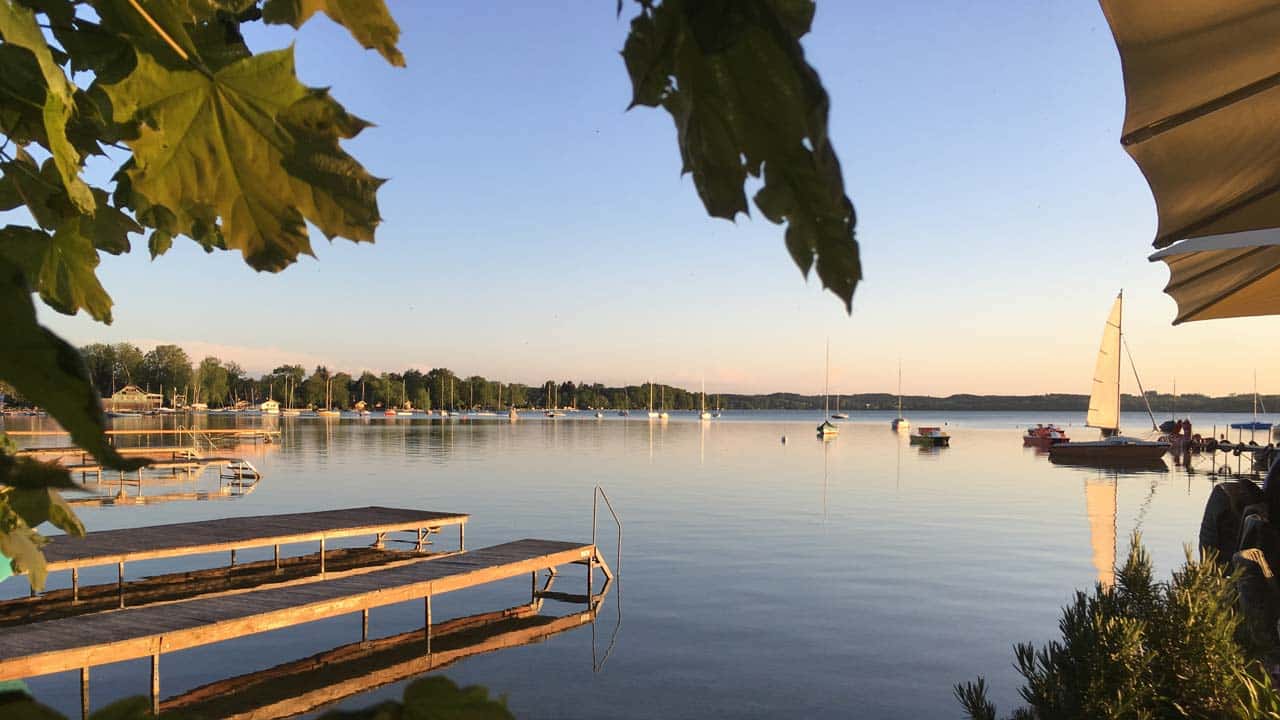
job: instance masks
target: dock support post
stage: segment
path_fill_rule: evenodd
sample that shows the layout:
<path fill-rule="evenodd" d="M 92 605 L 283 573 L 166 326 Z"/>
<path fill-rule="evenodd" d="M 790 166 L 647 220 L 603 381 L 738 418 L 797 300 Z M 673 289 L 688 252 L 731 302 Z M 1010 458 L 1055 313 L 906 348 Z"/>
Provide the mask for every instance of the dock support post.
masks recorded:
<path fill-rule="evenodd" d="M 426 651 L 429 655 L 431 651 L 431 637 L 432 611 L 431 596 L 427 595 L 424 599 L 425 628 L 424 628 Z"/>
<path fill-rule="evenodd" d="M 124 562 L 120 561 L 118 564 L 118 608 L 125 608 L 124 575 Z"/>
<path fill-rule="evenodd" d="M 459 551 L 465 550 L 465 523 L 459 523 Z"/>
<path fill-rule="evenodd" d="M 89 667 L 81 667 L 80 678 L 81 702 L 82 720 L 88 720 L 90 711 L 89 694 Z"/>
<path fill-rule="evenodd" d="M 323 577 L 326 571 L 325 560 L 325 540 L 322 536 L 319 542 L 320 542 L 319 556 L 320 564 L 320 573 Z"/>
<path fill-rule="evenodd" d="M 160 695 L 160 687 L 159 668 L 160 654 L 157 652 L 152 655 L 151 669 L 151 691 L 152 711 L 153 715 L 159 715 Z"/>
<path fill-rule="evenodd" d="M 73 604 L 78 602 L 78 568 L 73 567 L 71 572 L 72 598 Z"/>
<path fill-rule="evenodd" d="M 277 573 L 280 571 L 280 548 L 279 544 L 274 544 L 274 568 Z"/>
<path fill-rule="evenodd" d="M 586 563 L 587 571 L 587 598 L 589 603 L 593 595 L 593 573 L 596 555 L 595 556 L 596 550 L 593 544 L 593 546 Z"/>
<path fill-rule="evenodd" d="M 369 615 L 369 608 L 362 609 L 362 642 L 368 642 Z"/>
<path fill-rule="evenodd" d="M 236 564 L 236 549 L 230 549 L 230 567 L 234 567 Z"/>
<path fill-rule="evenodd" d="M 417 528 L 417 540 L 416 551 L 420 553 L 423 549 L 424 543 L 423 528 Z"/>
<path fill-rule="evenodd" d="M 531 575 L 531 602 L 534 602 L 536 600 L 537 592 L 537 573 L 535 570 Z"/>

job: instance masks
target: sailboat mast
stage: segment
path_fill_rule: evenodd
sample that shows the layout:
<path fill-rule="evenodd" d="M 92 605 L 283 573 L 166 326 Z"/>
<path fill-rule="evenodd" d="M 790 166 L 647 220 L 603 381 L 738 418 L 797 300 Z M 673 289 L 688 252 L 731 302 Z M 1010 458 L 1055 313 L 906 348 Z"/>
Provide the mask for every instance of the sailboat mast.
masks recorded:
<path fill-rule="evenodd" d="M 828 415 L 830 410 L 829 405 L 829 339 L 826 344 L 825 376 L 824 385 L 824 417 Z"/>
<path fill-rule="evenodd" d="M 898 417 L 902 418 L 902 396 L 901 385 L 902 373 L 901 360 L 899 360 L 898 375 Z"/>
<path fill-rule="evenodd" d="M 1120 362 L 1116 361 L 1116 366 L 1116 423 L 1115 434 L 1119 434 L 1120 430 L 1119 425 L 1120 412 L 1121 408 L 1120 375 L 1121 371 Z M 1123 289 L 1121 289 L 1118 298 L 1118 303 L 1119 311 L 1117 317 L 1117 326 L 1119 338 L 1122 344 L 1124 339 L 1123 326 Z M 1130 357 L 1131 365 L 1133 359 Z M 1136 366 L 1135 368 L 1135 377 L 1136 375 Z"/>

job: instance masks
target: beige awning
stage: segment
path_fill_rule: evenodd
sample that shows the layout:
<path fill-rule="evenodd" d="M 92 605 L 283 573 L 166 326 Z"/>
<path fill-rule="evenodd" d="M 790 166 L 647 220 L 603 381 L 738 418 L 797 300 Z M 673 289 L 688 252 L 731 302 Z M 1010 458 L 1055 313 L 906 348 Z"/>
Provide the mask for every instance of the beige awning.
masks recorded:
<path fill-rule="evenodd" d="M 1173 3 L 1144 0 L 1102 0 L 1101 4 L 1116 39 L 1122 62 L 1127 103 L 1122 143 L 1147 177 L 1160 214 L 1155 245 L 1159 249 L 1182 239 L 1280 226 L 1280 4 L 1270 0 L 1179 0 Z"/>
<path fill-rule="evenodd" d="M 1268 229 L 1185 240 L 1151 255 L 1149 260 L 1166 262 L 1170 271 L 1170 280 L 1165 290 L 1179 304 L 1175 324 L 1187 321 L 1263 315 L 1280 314 L 1280 230 Z"/>

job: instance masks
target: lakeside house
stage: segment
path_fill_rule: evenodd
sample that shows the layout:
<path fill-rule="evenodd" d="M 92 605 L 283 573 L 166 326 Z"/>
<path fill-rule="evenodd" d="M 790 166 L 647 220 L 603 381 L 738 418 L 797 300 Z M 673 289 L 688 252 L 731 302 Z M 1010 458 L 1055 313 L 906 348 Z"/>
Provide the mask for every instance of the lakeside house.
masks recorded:
<path fill-rule="evenodd" d="M 148 392 L 135 385 L 127 385 L 103 400 L 103 406 L 106 411 L 115 412 L 134 412 L 152 410 L 160 408 L 164 402 L 161 394 Z"/>

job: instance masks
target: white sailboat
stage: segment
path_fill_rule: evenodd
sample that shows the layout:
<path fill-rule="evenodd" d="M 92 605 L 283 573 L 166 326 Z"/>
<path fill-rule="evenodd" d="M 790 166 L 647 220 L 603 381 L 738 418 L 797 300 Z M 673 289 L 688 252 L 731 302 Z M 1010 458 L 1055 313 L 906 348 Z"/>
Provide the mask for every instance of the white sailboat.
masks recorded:
<path fill-rule="evenodd" d="M 1148 441 L 1120 435 L 1120 388 L 1123 294 L 1122 290 L 1114 302 L 1105 325 L 1096 363 L 1086 422 L 1087 426 L 1100 429 L 1102 440 L 1080 442 L 1072 441 L 1052 445 L 1049 449 L 1050 460 L 1056 462 L 1112 465 L 1117 464 L 1156 463 L 1169 450 L 1170 444 L 1166 442 Z M 1157 426 L 1152 417 L 1153 429 Z"/>
<path fill-rule="evenodd" d="M 655 419 L 659 417 L 659 415 L 654 409 L 654 405 L 653 384 L 651 379 L 648 383 L 649 387 L 649 396 L 648 417 L 651 419 Z"/>
<path fill-rule="evenodd" d="M 902 407 L 902 373 L 901 360 L 899 360 L 898 375 L 898 408 L 897 417 L 891 423 L 891 427 L 894 431 L 909 429 L 910 425 L 909 421 L 903 416 Z"/>
<path fill-rule="evenodd" d="M 705 378 L 703 378 L 701 385 L 701 408 L 699 416 L 701 420 L 708 420 L 712 417 L 711 413 L 707 410 L 706 405 L 705 382 Z"/>
<path fill-rule="evenodd" d="M 828 339 L 826 351 L 826 366 L 824 386 L 824 420 L 817 428 L 817 435 L 824 439 L 836 436 L 839 432 L 838 426 L 826 419 L 830 412 L 829 403 L 830 398 L 829 393 L 829 341 Z"/>
<path fill-rule="evenodd" d="M 546 417 L 553 418 L 563 417 L 566 413 L 558 409 L 559 408 L 558 397 L 558 388 L 553 381 L 550 381 L 548 395 L 548 409 L 545 413 Z"/>
<path fill-rule="evenodd" d="M 839 411 L 840 403 L 840 396 L 838 393 L 835 397 L 835 411 L 830 415 L 834 419 L 848 419 L 849 415 L 847 413 L 843 413 Z"/>
<path fill-rule="evenodd" d="M 666 420 L 669 418 L 669 414 L 665 409 L 665 384 L 660 390 L 659 419 Z"/>

